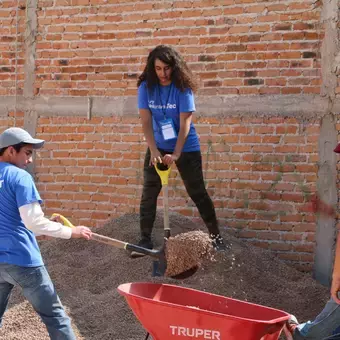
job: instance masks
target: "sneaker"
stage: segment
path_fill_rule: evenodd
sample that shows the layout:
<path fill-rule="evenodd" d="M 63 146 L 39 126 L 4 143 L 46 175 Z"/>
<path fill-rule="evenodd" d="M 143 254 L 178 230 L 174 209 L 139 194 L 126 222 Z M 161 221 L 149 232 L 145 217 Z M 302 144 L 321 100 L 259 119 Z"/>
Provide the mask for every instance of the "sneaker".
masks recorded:
<path fill-rule="evenodd" d="M 296 328 L 299 324 L 298 321 L 294 315 L 291 315 L 289 319 L 287 321 L 284 327 L 284 333 L 287 339 L 288 340 L 292 340 L 294 339 L 293 335 Z"/>
<path fill-rule="evenodd" d="M 221 235 L 219 234 L 215 235 L 211 235 L 212 240 L 212 244 L 215 250 L 218 251 L 226 251 L 226 250 L 231 248 L 231 246 L 229 242 L 225 243 Z"/>
<path fill-rule="evenodd" d="M 146 238 L 142 238 L 138 243 L 137 245 L 143 248 L 149 249 L 153 249 L 153 244 L 151 240 L 152 239 Z M 145 254 L 134 251 L 132 251 L 130 256 L 132 257 L 130 258 L 137 258 L 146 256 Z"/>

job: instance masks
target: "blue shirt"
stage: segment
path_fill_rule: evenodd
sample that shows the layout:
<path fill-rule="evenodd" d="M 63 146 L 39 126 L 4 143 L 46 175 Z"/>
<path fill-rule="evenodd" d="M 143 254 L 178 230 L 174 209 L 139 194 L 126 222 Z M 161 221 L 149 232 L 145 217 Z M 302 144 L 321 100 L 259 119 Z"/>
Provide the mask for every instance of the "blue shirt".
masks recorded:
<path fill-rule="evenodd" d="M 159 122 L 165 119 L 171 118 L 174 124 L 177 136 L 180 128 L 180 113 L 189 112 L 194 112 L 195 108 L 194 97 L 191 89 L 187 89 L 183 92 L 176 88 L 174 84 L 166 86 L 157 85 L 151 90 L 149 90 L 145 81 L 141 83 L 138 89 L 138 109 L 148 109 L 151 111 L 153 120 L 153 129 L 155 141 L 158 148 L 167 151 L 173 152 L 178 138 L 165 141 L 163 138 Z M 194 126 L 191 122 L 190 130 L 182 151 L 185 152 L 200 151 L 200 146 L 199 139 Z"/>
<path fill-rule="evenodd" d="M 41 255 L 40 250 L 33 232 L 26 228 L 20 216 L 19 207 L 28 204 L 36 202 L 41 203 L 41 199 L 31 176 L 28 172 L 13 165 L 5 162 L 0 162 L 0 263 L 6 263 L 26 267 L 31 267 L 43 265 L 43 261 Z"/>

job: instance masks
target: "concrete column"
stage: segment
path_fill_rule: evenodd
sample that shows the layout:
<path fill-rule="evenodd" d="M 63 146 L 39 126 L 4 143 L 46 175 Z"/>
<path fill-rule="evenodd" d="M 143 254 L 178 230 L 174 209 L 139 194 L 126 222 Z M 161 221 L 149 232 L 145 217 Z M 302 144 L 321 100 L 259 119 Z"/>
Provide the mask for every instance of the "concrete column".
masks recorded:
<path fill-rule="evenodd" d="M 322 79 L 322 84 L 321 95 L 328 100 L 327 114 L 322 118 L 319 145 L 319 167 L 317 185 L 317 190 L 320 197 L 325 203 L 335 206 L 338 200 L 338 195 L 336 185 L 337 173 L 337 157 L 333 150 L 337 143 L 336 119 L 334 117 L 338 112 L 335 103 L 335 91 L 337 84 L 337 77 L 335 70 L 336 57 L 339 51 L 339 36 L 337 27 L 339 18 L 339 0 L 329 0 L 323 2 L 322 20 L 325 25 L 325 36 L 321 47 Z M 330 285 L 333 265 L 336 235 L 336 222 L 334 218 L 322 216 L 318 216 L 317 223 L 315 260 L 314 265 L 314 276 L 317 281 L 328 286 Z"/>
<path fill-rule="evenodd" d="M 336 131 L 334 118 L 332 114 L 327 114 L 322 120 L 319 142 L 319 167 L 317 183 L 317 190 L 318 194 L 323 201 L 334 206 L 337 204 L 338 196 L 336 184 L 337 174 L 336 166 L 337 162 L 337 155 L 333 152 L 337 139 L 337 131 Z M 319 215 L 317 219 L 316 241 L 316 245 L 314 267 L 314 278 L 322 284 L 329 286 L 331 282 L 331 278 L 333 266 L 334 252 L 336 236 L 336 222 L 334 218 L 321 215 Z"/>
<path fill-rule="evenodd" d="M 25 21 L 25 46 L 24 44 L 25 52 L 25 63 L 24 68 L 25 76 L 23 92 L 23 100 L 24 104 L 23 106 L 25 114 L 24 119 L 24 129 L 28 131 L 33 137 L 36 132 L 37 121 L 38 117 L 37 111 L 31 108 L 31 102 L 34 97 L 35 68 L 36 50 L 37 22 L 37 0 L 27 0 L 26 4 L 27 8 L 26 12 L 27 14 Z M 28 168 L 28 170 L 33 176 L 34 172 L 34 162 Z"/>

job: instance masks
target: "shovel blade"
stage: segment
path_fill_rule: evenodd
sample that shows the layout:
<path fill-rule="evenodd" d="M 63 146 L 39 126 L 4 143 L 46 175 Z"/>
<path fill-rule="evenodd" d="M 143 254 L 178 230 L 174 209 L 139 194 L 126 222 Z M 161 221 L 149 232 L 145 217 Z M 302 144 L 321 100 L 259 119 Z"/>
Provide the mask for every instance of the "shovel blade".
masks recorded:
<path fill-rule="evenodd" d="M 166 263 L 163 261 L 153 261 L 152 274 L 153 277 L 160 277 L 165 275 L 166 269 Z"/>

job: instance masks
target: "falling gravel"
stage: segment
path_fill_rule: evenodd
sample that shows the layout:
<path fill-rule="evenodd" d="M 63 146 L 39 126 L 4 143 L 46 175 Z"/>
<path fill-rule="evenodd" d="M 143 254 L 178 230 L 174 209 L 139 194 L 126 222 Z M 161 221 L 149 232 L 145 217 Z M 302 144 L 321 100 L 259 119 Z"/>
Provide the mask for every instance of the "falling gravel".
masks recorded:
<path fill-rule="evenodd" d="M 224 253 L 215 253 L 215 261 L 203 261 L 196 274 L 188 279 L 181 281 L 167 277 L 155 278 L 151 277 L 153 259 L 148 256 L 136 259 L 131 259 L 128 252 L 92 241 L 78 240 L 60 240 L 44 241 L 40 243 L 43 255 L 50 274 L 63 303 L 69 312 L 78 340 L 132 340 L 145 339 L 145 331 L 130 309 L 122 296 L 118 294 L 117 287 L 121 284 L 129 282 L 155 282 L 175 284 L 281 309 L 294 314 L 301 320 L 311 319 L 322 309 L 329 296 L 329 289 L 318 284 L 307 274 L 301 273 L 283 263 L 271 253 L 247 244 L 228 234 L 226 228 L 221 228 L 221 235 L 232 243 L 232 249 Z M 0 339 L 9 340 L 49 340 L 46 329 L 30 306 L 21 295 L 18 289 L 15 289 L 3 321 L 3 327 L 0 331 Z M 127 214 L 106 224 L 103 228 L 96 229 L 98 233 L 132 243 L 137 243 L 139 234 L 139 216 L 135 214 Z M 169 215 L 172 236 L 197 230 L 207 231 L 204 227 L 199 227 L 186 217 L 173 213 Z M 163 241 L 163 223 L 162 212 L 158 213 L 153 233 L 155 246 L 161 248 Z M 73 216 L 65 216 L 72 220 Z"/>
<path fill-rule="evenodd" d="M 201 231 L 190 231 L 192 232 L 181 233 L 173 237 L 170 237 L 166 244 L 165 252 L 167 263 L 167 267 L 165 275 L 170 277 L 175 276 L 196 267 L 200 267 L 204 261 L 212 257 L 213 249 L 211 240 L 208 234 Z"/>

